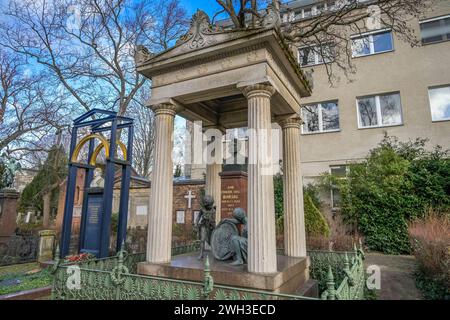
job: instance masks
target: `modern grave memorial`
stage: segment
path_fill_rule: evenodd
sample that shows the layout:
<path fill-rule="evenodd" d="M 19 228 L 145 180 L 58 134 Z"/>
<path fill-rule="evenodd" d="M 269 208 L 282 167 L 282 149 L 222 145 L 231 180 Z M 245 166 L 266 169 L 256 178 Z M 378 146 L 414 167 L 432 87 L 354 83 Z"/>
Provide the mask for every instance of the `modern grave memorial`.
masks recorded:
<path fill-rule="evenodd" d="M 203 262 L 197 260 L 195 255 L 171 258 L 173 197 L 172 180 L 172 141 L 175 115 L 178 115 L 191 121 L 202 121 L 203 130 L 213 128 L 223 132 L 227 129 L 248 126 L 255 134 L 249 136 L 248 196 L 248 266 L 231 266 L 225 262 L 215 261 L 211 262 L 211 271 L 216 283 L 281 292 L 296 292 L 305 284 L 309 277 L 306 249 L 302 186 L 300 167 L 300 98 L 311 94 L 310 84 L 297 63 L 293 54 L 279 32 L 279 21 L 274 12 L 268 14 L 261 28 L 242 30 L 218 30 L 210 24 L 208 16 L 199 10 L 193 18 L 189 32 L 178 41 L 175 47 L 157 55 L 153 55 L 143 47 L 139 47 L 136 58 L 138 72 L 152 80 L 151 100 L 147 103 L 155 112 L 156 133 L 152 183 L 149 212 L 148 239 L 146 261 L 138 265 L 138 272 L 146 275 L 163 276 L 186 280 L 201 280 L 203 273 Z M 285 233 L 285 255 L 277 257 L 275 230 L 273 175 L 266 173 L 266 164 L 271 163 L 272 140 L 263 136 L 272 130 L 272 122 L 278 122 L 282 129 L 283 152 Z M 207 164 L 206 177 L 206 191 L 218 202 L 221 198 L 220 181 L 221 163 Z"/>
<path fill-rule="evenodd" d="M 117 170 L 121 170 L 121 182 L 119 216 L 116 251 L 119 251 L 126 238 L 130 178 L 131 172 L 133 133 L 133 119 L 119 116 L 114 112 L 104 110 L 94 109 L 74 120 L 70 149 L 69 173 L 68 177 L 60 249 L 61 257 L 67 256 L 69 252 L 76 184 L 77 170 L 85 170 L 85 188 L 81 219 L 79 252 L 91 253 L 99 258 L 108 257 L 110 249 L 110 233 L 114 182 Z M 89 131 L 89 133 L 78 140 L 78 133 Z M 99 161 L 102 150 L 104 150 L 104 164 Z M 127 140 L 127 145 L 120 141 L 121 136 Z"/>

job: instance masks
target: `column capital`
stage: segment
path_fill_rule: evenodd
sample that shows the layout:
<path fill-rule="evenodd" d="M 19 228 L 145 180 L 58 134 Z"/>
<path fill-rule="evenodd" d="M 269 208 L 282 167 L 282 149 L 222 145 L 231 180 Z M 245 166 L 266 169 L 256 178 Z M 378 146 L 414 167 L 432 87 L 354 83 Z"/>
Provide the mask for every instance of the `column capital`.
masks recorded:
<path fill-rule="evenodd" d="M 269 98 L 273 96 L 275 94 L 276 90 L 272 85 L 268 84 L 255 84 L 244 87 L 242 91 L 246 98 L 248 99 L 255 96 L 265 96 Z"/>
<path fill-rule="evenodd" d="M 282 129 L 293 128 L 295 128 L 300 129 L 303 122 L 300 116 L 299 115 L 295 115 L 287 118 L 279 119 L 278 122 Z"/>
<path fill-rule="evenodd" d="M 151 106 L 151 108 L 154 112 L 156 116 L 161 115 L 170 115 L 175 116 L 178 110 L 178 107 L 175 105 L 171 103 L 161 103 L 159 104 L 158 104 Z"/>

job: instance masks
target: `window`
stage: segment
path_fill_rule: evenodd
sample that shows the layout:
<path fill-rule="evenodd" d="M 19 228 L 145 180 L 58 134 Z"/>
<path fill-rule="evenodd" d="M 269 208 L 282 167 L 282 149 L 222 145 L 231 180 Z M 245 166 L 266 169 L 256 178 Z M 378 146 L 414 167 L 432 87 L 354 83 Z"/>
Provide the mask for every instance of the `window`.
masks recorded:
<path fill-rule="evenodd" d="M 348 167 L 344 165 L 340 165 L 338 166 L 330 166 L 330 174 L 336 178 L 339 179 L 346 179 L 348 171 Z M 331 187 L 331 204 L 332 208 L 340 208 L 341 206 L 342 200 L 341 193 L 337 186 L 333 185 Z"/>
<path fill-rule="evenodd" d="M 338 105 L 337 101 L 329 101 L 331 102 L 326 102 L 309 105 L 302 106 L 302 117 L 304 121 L 302 132 L 306 134 L 307 133 L 313 133 L 328 132 L 337 131 L 340 129 L 339 118 L 339 112 Z"/>
<path fill-rule="evenodd" d="M 427 20 L 420 23 L 422 43 L 426 44 L 450 40 L 450 16 L 443 17 L 437 18 Z"/>
<path fill-rule="evenodd" d="M 430 88 L 429 91 L 430 104 L 432 116 L 432 121 L 439 121 L 450 120 L 450 86 L 440 87 Z"/>
<path fill-rule="evenodd" d="M 402 111 L 400 97 L 400 93 L 394 93 L 390 94 L 362 97 L 357 99 L 357 104 L 358 122 L 359 128 L 364 128 L 388 126 L 401 125 L 402 123 Z"/>
<path fill-rule="evenodd" d="M 325 44 L 321 47 L 319 46 L 315 46 L 303 47 L 299 48 L 299 57 L 298 57 L 300 65 L 305 67 L 306 66 L 318 65 L 319 64 L 328 63 L 332 61 L 334 56 L 334 52 L 332 46 L 329 44 Z"/>
<path fill-rule="evenodd" d="M 357 57 L 375 54 L 377 53 L 388 52 L 393 50 L 393 40 L 391 31 L 378 31 L 378 32 L 367 34 L 360 36 L 352 37 L 352 53 L 353 57 Z"/>
<path fill-rule="evenodd" d="M 312 8 L 305 8 L 307 9 L 303 9 L 303 18 L 307 18 L 312 16 Z"/>

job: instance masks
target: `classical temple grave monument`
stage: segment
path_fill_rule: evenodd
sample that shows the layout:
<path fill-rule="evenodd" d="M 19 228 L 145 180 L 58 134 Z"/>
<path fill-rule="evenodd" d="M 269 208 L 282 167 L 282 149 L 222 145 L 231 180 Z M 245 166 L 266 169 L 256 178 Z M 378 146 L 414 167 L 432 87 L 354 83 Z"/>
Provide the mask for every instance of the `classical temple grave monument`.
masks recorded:
<path fill-rule="evenodd" d="M 309 280 L 308 263 L 306 252 L 303 200 L 300 166 L 300 98 L 311 94 L 311 87 L 305 75 L 299 67 L 293 54 L 278 32 L 279 20 L 275 19 L 273 14 L 268 14 L 263 26 L 255 29 L 237 30 L 218 30 L 211 25 L 208 16 L 199 10 L 193 18 L 189 32 L 178 41 L 175 47 L 157 55 L 153 55 L 143 47 L 139 48 L 136 58 L 138 72 L 152 80 L 151 99 L 147 105 L 155 111 L 156 132 L 152 184 L 149 211 L 147 255 L 146 262 L 138 264 L 138 273 L 179 279 L 200 281 L 203 276 L 203 262 L 198 260 L 196 255 L 171 257 L 173 197 L 172 176 L 172 141 L 175 114 L 191 121 L 202 121 L 204 130 L 214 128 L 222 131 L 245 126 L 256 133 L 249 136 L 249 150 L 247 209 L 248 247 L 245 265 L 230 265 L 230 261 L 220 261 L 210 256 L 212 274 L 216 283 L 242 287 L 289 293 L 298 292 Z M 271 131 L 273 122 L 278 122 L 282 129 L 283 152 L 285 232 L 285 255 L 277 257 L 275 229 L 273 175 L 267 171 L 267 164 L 272 162 L 272 139 L 262 138 Z M 206 194 L 212 196 L 219 209 L 221 196 L 221 163 L 213 163 L 206 166 Z M 216 210 L 216 215 L 220 216 L 220 210 Z"/>

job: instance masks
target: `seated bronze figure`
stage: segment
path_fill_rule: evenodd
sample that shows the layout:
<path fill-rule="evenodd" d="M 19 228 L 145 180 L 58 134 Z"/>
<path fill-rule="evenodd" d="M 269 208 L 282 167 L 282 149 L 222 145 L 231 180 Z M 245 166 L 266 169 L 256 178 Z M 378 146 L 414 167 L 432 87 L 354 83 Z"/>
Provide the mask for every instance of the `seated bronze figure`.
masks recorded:
<path fill-rule="evenodd" d="M 236 208 L 233 212 L 232 219 L 223 219 L 215 229 L 211 238 L 211 245 L 213 254 L 216 259 L 221 261 L 225 261 L 231 259 L 235 260 L 230 264 L 236 266 L 245 264 L 247 261 L 248 235 L 247 226 L 247 218 L 245 212 L 242 208 Z M 242 234 L 239 233 L 239 225 L 243 225 Z"/>

